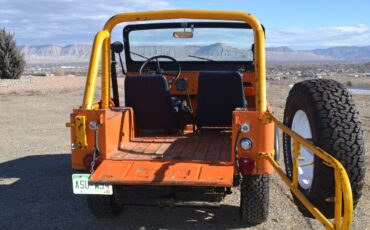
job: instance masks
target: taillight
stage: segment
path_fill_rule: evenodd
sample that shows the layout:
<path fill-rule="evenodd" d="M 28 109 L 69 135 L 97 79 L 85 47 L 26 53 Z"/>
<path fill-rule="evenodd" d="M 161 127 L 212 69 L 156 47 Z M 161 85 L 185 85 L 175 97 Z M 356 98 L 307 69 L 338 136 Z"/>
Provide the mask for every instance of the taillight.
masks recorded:
<path fill-rule="evenodd" d="M 93 160 L 93 154 L 88 154 L 83 158 L 83 162 L 86 169 L 90 171 L 91 167 L 91 163 Z M 94 170 L 95 168 L 96 170 L 96 168 L 101 162 L 99 157 L 98 156 L 95 160 Z"/>
<path fill-rule="evenodd" d="M 256 165 L 255 161 L 252 159 L 247 157 L 243 157 L 239 159 L 238 158 L 240 172 L 244 175 L 248 174 L 252 174 L 254 172 Z"/>

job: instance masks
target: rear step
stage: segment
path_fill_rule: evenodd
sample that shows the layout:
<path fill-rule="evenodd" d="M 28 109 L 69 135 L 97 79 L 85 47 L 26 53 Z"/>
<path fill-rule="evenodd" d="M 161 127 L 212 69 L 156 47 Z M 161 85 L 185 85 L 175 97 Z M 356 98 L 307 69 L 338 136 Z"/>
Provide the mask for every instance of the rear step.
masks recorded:
<path fill-rule="evenodd" d="M 100 184 L 123 185 L 176 185 L 199 186 L 229 187 L 233 186 L 233 181 L 234 167 L 232 164 L 228 165 L 215 163 L 195 162 L 154 161 L 124 161 L 104 160 L 97 169 L 91 176 L 89 180 L 89 184 Z"/>

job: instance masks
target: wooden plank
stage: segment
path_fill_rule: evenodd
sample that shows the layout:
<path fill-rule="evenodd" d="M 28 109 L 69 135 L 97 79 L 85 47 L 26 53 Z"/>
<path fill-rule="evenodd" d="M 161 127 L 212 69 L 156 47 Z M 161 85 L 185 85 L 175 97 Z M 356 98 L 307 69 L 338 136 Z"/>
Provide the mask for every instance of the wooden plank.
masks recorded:
<path fill-rule="evenodd" d="M 198 145 L 199 144 L 197 140 L 193 140 L 189 142 L 188 142 L 183 150 L 180 154 L 180 158 L 183 159 L 192 159 L 193 156 Z"/>
<path fill-rule="evenodd" d="M 150 143 L 146 149 L 144 151 L 145 154 L 155 154 L 156 152 L 162 144 L 163 143 L 158 142 L 160 143 Z"/>
<path fill-rule="evenodd" d="M 185 146 L 186 142 L 182 139 L 183 140 L 179 139 L 172 143 L 172 144 L 170 148 L 163 154 L 165 154 L 164 157 L 166 159 L 179 159 L 179 157 L 181 153 Z"/>
<path fill-rule="evenodd" d="M 231 159 L 231 154 L 234 154 L 232 153 L 231 152 L 232 148 L 231 147 L 231 141 L 229 137 L 228 139 L 227 139 L 223 142 L 222 143 L 221 151 L 218 159 L 216 160 L 219 161 L 230 161 Z"/>
<path fill-rule="evenodd" d="M 209 148 L 207 152 L 207 154 L 205 158 L 206 161 L 216 161 L 220 158 L 219 157 L 221 151 L 222 143 L 224 139 L 224 137 L 222 136 L 216 136 L 211 143 Z"/>
<path fill-rule="evenodd" d="M 216 134 L 212 133 L 210 134 L 205 134 L 201 136 L 193 135 L 187 135 L 179 137 L 147 137 L 135 138 L 134 141 L 124 144 L 121 149 L 112 155 L 111 159 L 119 160 L 126 159 L 163 159 L 186 160 L 203 160 L 211 162 L 224 161 L 231 161 L 231 142 L 229 134 Z"/>
<path fill-rule="evenodd" d="M 143 153 L 146 148 L 151 144 L 149 143 L 141 143 L 139 144 L 133 148 L 130 152 L 131 153 L 139 153 L 137 154 Z"/>
<path fill-rule="evenodd" d="M 126 159 L 126 157 L 128 154 L 128 152 L 122 151 L 118 151 L 115 153 L 113 153 L 109 159 L 116 160 L 122 160 Z"/>
<path fill-rule="evenodd" d="M 129 143 L 125 143 L 122 147 L 122 150 L 129 152 L 130 151 L 139 144 L 141 143 L 139 142 L 127 142 Z"/>
<path fill-rule="evenodd" d="M 202 138 L 201 139 L 192 157 L 193 160 L 204 160 L 207 154 L 208 149 L 210 144 L 212 140 L 212 137 L 207 136 Z"/>
<path fill-rule="evenodd" d="M 162 155 L 171 147 L 171 143 L 162 143 L 160 147 L 159 147 L 155 153 L 157 155 Z"/>

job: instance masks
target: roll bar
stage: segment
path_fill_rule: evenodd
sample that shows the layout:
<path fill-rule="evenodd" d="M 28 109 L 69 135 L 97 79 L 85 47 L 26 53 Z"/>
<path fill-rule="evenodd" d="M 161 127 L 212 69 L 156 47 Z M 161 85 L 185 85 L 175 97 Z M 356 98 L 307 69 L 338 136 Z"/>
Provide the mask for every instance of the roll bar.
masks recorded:
<path fill-rule="evenodd" d="M 156 20 L 181 19 L 199 19 L 220 20 L 243 21 L 250 25 L 254 32 L 254 41 L 255 47 L 254 51 L 255 59 L 256 97 L 256 111 L 266 111 L 267 107 L 266 96 L 266 76 L 265 53 L 265 40 L 263 27 L 255 17 L 248 13 L 236 11 L 204 10 L 161 10 L 159 11 L 133 12 L 127 13 L 121 13 L 112 17 L 106 22 L 102 31 L 98 32 L 95 38 L 92 51 L 82 107 L 84 109 L 92 109 L 100 58 L 102 58 L 102 77 L 101 108 L 105 109 L 109 107 L 110 95 L 110 81 L 109 77 L 110 73 L 110 65 L 109 61 L 110 57 L 110 42 L 112 29 L 118 24 L 124 22 Z"/>

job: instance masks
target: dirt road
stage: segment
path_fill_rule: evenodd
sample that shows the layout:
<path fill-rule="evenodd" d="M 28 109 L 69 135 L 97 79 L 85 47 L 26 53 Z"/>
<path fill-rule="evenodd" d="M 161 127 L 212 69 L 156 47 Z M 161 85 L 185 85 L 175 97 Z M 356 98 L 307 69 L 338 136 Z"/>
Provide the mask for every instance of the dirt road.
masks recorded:
<path fill-rule="evenodd" d="M 126 207 L 119 217 L 109 220 L 97 220 L 89 212 L 83 199 L 72 194 L 69 147 L 70 143 L 69 130 L 64 126 L 72 107 L 81 103 L 84 83 L 84 78 L 72 77 L 54 77 L 52 78 L 34 78 L 23 84 L 15 84 L 0 82 L 0 164 L 0 229 L 246 229 L 250 228 L 263 229 L 321 229 L 321 225 L 315 220 L 304 218 L 297 210 L 292 201 L 290 193 L 275 174 L 271 177 L 270 212 L 268 221 L 260 225 L 254 226 L 248 226 L 240 221 L 238 210 L 239 193 L 237 189 L 233 189 L 233 194 L 227 197 L 220 209 L 196 208 Z M 363 196 L 356 210 L 354 220 L 353 229 L 370 229 L 370 174 L 368 166 Z M 370 142 L 370 96 L 353 96 L 359 108 L 365 134 L 367 161 L 369 166 Z M 269 86 L 269 95 L 270 101 L 276 113 L 281 116 L 289 87 Z"/>

